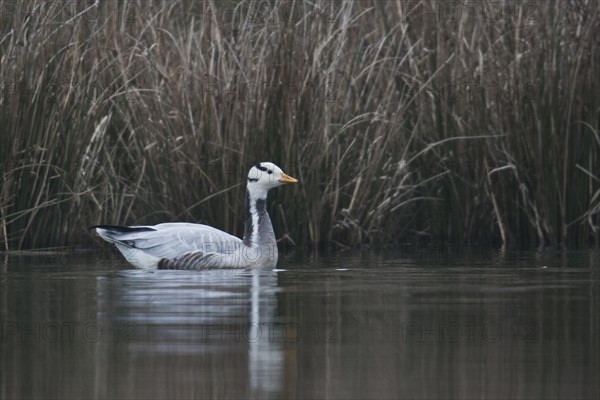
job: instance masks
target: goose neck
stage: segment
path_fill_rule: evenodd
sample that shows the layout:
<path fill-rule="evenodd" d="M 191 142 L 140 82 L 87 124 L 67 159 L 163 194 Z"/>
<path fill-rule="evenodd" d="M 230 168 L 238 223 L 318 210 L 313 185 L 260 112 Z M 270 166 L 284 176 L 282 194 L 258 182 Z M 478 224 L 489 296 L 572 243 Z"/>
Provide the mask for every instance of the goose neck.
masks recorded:
<path fill-rule="evenodd" d="M 249 189 L 246 191 L 245 204 L 245 225 L 243 241 L 246 246 L 255 247 L 261 244 L 266 238 L 262 238 L 261 234 L 264 236 L 270 232 L 272 232 L 272 227 L 266 209 L 266 192 L 265 190 L 264 195 L 258 191 Z"/>

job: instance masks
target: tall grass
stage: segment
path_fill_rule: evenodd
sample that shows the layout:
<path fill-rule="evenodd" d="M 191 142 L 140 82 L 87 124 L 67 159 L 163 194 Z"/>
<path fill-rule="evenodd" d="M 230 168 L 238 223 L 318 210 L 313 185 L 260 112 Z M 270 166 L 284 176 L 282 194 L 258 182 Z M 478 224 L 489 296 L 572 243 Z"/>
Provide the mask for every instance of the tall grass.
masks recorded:
<path fill-rule="evenodd" d="M 447 3 L 432 1 L 256 1 L 222 2 L 164 1 L 48 2 L 36 0 L 14 4 L 0 1 L 3 10 L 0 34 L 0 116 L 1 138 L 0 241 L 5 249 L 45 247 L 89 242 L 85 227 L 95 223 L 148 224 L 166 221 L 199 221 L 241 235 L 243 220 L 242 199 L 247 168 L 255 161 L 272 160 L 303 184 L 272 192 L 269 205 L 277 234 L 301 245 L 392 245 L 409 241 L 535 244 L 580 244 L 599 240 L 600 172 L 598 4 L 593 1 Z"/>

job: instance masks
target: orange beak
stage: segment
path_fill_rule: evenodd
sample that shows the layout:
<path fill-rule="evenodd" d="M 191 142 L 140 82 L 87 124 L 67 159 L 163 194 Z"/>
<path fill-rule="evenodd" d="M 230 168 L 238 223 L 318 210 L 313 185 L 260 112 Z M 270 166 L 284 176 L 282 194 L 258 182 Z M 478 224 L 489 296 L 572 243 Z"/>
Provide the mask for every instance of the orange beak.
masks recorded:
<path fill-rule="evenodd" d="M 284 183 L 297 183 L 298 181 L 298 180 L 292 177 L 291 177 L 284 173 L 281 173 L 281 177 L 279 180 L 279 182 Z"/>

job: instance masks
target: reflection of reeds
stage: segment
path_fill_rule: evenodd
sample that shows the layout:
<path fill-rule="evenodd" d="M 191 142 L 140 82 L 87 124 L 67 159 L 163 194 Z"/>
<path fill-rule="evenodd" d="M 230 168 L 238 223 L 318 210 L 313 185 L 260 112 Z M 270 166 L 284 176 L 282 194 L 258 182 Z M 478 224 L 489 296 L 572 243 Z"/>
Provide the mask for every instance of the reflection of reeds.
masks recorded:
<path fill-rule="evenodd" d="M 2 16 L 0 74 L 3 89 L 0 106 L 2 185 L 0 192 L 0 239 L 4 248 L 49 246 L 81 241 L 84 226 L 96 223 L 153 223 L 169 220 L 201 221 L 235 233 L 241 233 L 241 200 L 246 169 L 252 161 L 271 160 L 302 181 L 301 187 L 272 193 L 272 202 L 285 205 L 286 228 L 280 212 L 271 212 L 277 231 L 299 243 L 392 244 L 408 240 L 513 242 L 525 244 L 578 243 L 597 238 L 600 185 L 598 11 L 596 2 L 493 2 L 500 12 L 493 21 L 478 4 L 454 19 L 438 2 L 372 1 L 324 2 L 122 2 L 21 2 Z"/>

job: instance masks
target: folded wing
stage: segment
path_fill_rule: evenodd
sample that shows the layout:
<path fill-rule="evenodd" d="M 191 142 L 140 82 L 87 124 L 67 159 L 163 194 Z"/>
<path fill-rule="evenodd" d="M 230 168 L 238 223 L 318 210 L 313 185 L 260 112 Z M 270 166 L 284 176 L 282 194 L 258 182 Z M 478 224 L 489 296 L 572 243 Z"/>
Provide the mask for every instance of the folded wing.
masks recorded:
<path fill-rule="evenodd" d="M 198 252 L 204 253 L 231 254 L 244 244 L 241 239 L 212 227 L 200 224 L 184 223 L 164 223 L 153 226 L 111 226 L 103 225 L 94 227 L 102 238 L 108 241 L 142 251 L 147 254 L 160 259 L 173 259 L 189 253 Z"/>

